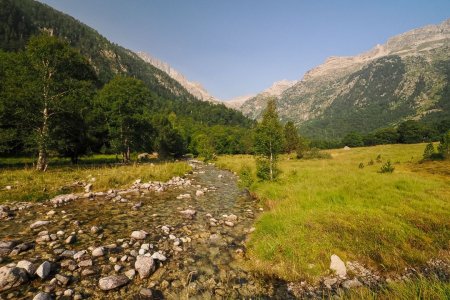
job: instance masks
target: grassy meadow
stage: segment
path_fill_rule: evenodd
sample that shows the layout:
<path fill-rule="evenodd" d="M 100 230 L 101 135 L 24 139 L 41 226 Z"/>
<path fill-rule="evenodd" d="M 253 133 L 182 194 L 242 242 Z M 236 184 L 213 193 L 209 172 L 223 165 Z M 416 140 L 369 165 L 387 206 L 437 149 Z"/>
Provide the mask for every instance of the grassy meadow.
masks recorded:
<path fill-rule="evenodd" d="M 174 176 L 179 176 L 184 174 L 191 169 L 185 162 L 173 162 L 149 164 L 134 164 L 128 165 L 110 164 L 115 161 L 115 156 L 99 155 L 84 159 L 79 165 L 74 166 L 63 160 L 59 160 L 53 161 L 46 172 L 38 172 L 33 169 L 31 160 L 18 158 L 7 158 L 0 159 L 0 199 L 0 203 L 15 201 L 43 201 L 59 194 L 85 191 L 82 187 L 73 184 L 78 181 L 85 182 L 89 182 L 93 184 L 93 191 L 105 191 L 111 188 L 120 188 L 129 187 L 136 179 L 140 179 L 144 181 L 154 180 L 155 181 L 165 181 Z M 10 190 L 5 189 L 6 186 L 11 186 Z"/>
<path fill-rule="evenodd" d="M 450 242 L 450 161 L 420 162 L 425 144 L 408 145 L 386 145 L 363 148 L 328 150 L 333 158 L 327 159 L 296 160 L 286 155 L 280 157 L 279 164 L 282 173 L 275 182 L 261 182 L 256 180 L 254 158 L 250 156 L 220 156 L 216 165 L 236 172 L 241 175 L 241 180 L 249 185 L 250 191 L 258 196 L 265 204 L 266 210 L 255 223 L 256 230 L 251 236 L 247 245 L 250 268 L 267 275 L 274 275 L 287 280 L 316 280 L 329 273 L 330 256 L 337 253 L 344 261 L 355 260 L 385 274 L 401 272 L 405 267 L 422 265 L 431 258 L 440 257 L 448 258 Z M 378 173 L 381 167 L 389 159 L 395 168 L 394 173 Z M 244 169 L 251 169 L 251 174 L 245 174 Z M 360 163 L 364 164 L 363 168 L 359 167 Z"/>

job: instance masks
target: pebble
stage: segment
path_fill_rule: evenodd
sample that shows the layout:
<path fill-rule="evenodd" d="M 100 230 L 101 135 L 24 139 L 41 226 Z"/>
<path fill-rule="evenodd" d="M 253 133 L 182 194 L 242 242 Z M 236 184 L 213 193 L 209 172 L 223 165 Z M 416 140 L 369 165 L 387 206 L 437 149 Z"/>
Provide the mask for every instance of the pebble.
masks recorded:
<path fill-rule="evenodd" d="M 140 292 L 139 293 L 142 298 L 147 299 L 152 299 L 152 290 L 148 288 L 141 288 Z"/>
<path fill-rule="evenodd" d="M 138 273 L 139 273 L 141 279 L 148 278 L 155 269 L 155 264 L 153 258 L 145 256 L 137 256 L 137 258 L 135 264 L 135 268 Z"/>
<path fill-rule="evenodd" d="M 131 235 L 131 238 L 138 240 L 142 240 L 146 238 L 148 234 L 148 233 L 142 230 L 138 231 L 133 231 Z"/>
<path fill-rule="evenodd" d="M 24 269 L 28 274 L 29 275 L 33 276 L 36 270 L 36 266 L 32 263 L 26 260 L 22 260 L 17 263 L 16 267 Z"/>
<path fill-rule="evenodd" d="M 35 222 L 29 226 L 31 227 L 29 228 L 33 229 L 48 225 L 51 222 L 49 221 L 37 221 Z"/>
<path fill-rule="evenodd" d="M 34 296 L 33 300 L 51 300 L 51 298 L 50 294 L 44 292 L 40 292 Z"/>
<path fill-rule="evenodd" d="M 104 247 L 99 247 L 95 248 L 92 252 L 92 256 L 97 257 L 104 256 L 105 254 Z"/>
<path fill-rule="evenodd" d="M 77 239 L 76 236 L 77 235 L 70 235 L 65 241 L 66 244 L 71 244 L 75 243 Z"/>

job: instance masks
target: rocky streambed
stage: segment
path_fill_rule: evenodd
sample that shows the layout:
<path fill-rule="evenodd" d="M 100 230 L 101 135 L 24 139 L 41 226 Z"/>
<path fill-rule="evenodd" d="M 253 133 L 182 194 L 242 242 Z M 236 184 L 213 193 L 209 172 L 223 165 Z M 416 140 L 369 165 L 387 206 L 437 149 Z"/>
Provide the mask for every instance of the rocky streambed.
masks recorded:
<path fill-rule="evenodd" d="M 128 190 L 91 193 L 88 186 L 84 196 L 64 195 L 42 204 L 19 204 L 14 207 L 3 207 L 3 219 L 0 223 L 0 299 L 175 299 L 186 298 L 195 299 L 261 297 L 289 297 L 286 286 L 274 281 L 259 278 L 245 271 L 241 266 L 245 256 L 244 244 L 247 234 L 252 231 L 252 224 L 259 210 L 257 201 L 237 187 L 236 178 L 233 174 L 198 162 L 193 162 L 194 171 L 183 178 L 175 178 L 166 183 L 152 182 L 143 184 L 139 180 Z"/>

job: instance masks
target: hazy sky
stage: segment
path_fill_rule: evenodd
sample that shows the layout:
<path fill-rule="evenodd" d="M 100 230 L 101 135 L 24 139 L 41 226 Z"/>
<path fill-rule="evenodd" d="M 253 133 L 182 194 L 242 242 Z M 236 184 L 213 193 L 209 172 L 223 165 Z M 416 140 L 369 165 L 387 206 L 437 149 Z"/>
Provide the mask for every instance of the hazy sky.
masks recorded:
<path fill-rule="evenodd" d="M 223 99 L 259 92 L 280 79 L 299 79 L 308 70 L 321 63 L 329 56 L 355 55 L 385 42 L 391 36 L 429 24 L 437 24 L 450 17 L 450 0 L 401 0 L 353 1 L 253 0 L 53 0 L 40 0 L 45 3 L 78 19 L 95 29 L 110 40 L 132 50 L 147 52 L 183 73 L 190 80 L 199 82 L 214 96 Z"/>

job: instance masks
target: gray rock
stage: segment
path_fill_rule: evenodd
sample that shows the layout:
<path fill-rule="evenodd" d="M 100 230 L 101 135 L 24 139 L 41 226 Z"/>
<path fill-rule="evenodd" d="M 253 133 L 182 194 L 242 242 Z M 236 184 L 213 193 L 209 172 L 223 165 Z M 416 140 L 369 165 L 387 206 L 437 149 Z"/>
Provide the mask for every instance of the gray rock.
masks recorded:
<path fill-rule="evenodd" d="M 337 278 L 326 278 L 323 283 L 324 283 L 325 286 L 329 289 L 331 289 L 333 285 L 337 283 Z"/>
<path fill-rule="evenodd" d="M 33 299 L 34 300 L 51 300 L 51 298 L 50 294 L 43 292 L 39 292 L 38 295 L 37 293 Z"/>
<path fill-rule="evenodd" d="M 82 250 L 78 252 L 73 256 L 74 259 L 77 260 L 81 258 L 87 253 L 86 250 Z"/>
<path fill-rule="evenodd" d="M 55 277 L 60 284 L 61 282 L 61 285 L 65 286 L 69 283 L 70 279 L 70 278 L 60 274 L 56 274 Z"/>
<path fill-rule="evenodd" d="M 19 244 L 19 241 L 15 241 L 14 240 L 10 241 L 0 241 L 0 248 L 5 249 L 11 250 L 12 249 L 18 244 Z"/>
<path fill-rule="evenodd" d="M 90 259 L 86 260 L 84 260 L 79 262 L 78 265 L 80 267 L 88 267 L 93 265 L 93 261 Z"/>
<path fill-rule="evenodd" d="M 36 266 L 32 263 L 26 260 L 22 260 L 17 263 L 16 267 L 24 269 L 28 274 L 28 275 L 33 276 L 36 271 Z"/>
<path fill-rule="evenodd" d="M 21 285 L 27 282 L 28 281 L 28 277 L 27 273 L 24 269 L 15 267 L 4 266 L 0 268 L 0 292 L 2 292 Z"/>
<path fill-rule="evenodd" d="M 137 256 L 135 264 L 135 268 L 136 270 L 139 274 L 141 279 L 147 278 L 153 273 L 155 269 L 155 265 L 154 260 L 152 257 L 142 256 Z"/>
<path fill-rule="evenodd" d="M 99 285 L 100 289 L 106 291 L 111 290 L 122 287 L 123 286 L 129 283 L 129 281 L 130 281 L 128 277 L 124 275 L 113 275 L 115 276 L 110 276 L 102 278 L 99 281 Z"/>
<path fill-rule="evenodd" d="M 48 225 L 51 222 L 49 221 L 37 221 L 35 222 L 29 226 L 31 227 L 29 228 L 33 229 Z"/>
<path fill-rule="evenodd" d="M 92 256 L 97 257 L 104 256 L 105 254 L 104 247 L 99 247 L 95 248 L 92 252 Z"/>
<path fill-rule="evenodd" d="M 360 287 L 362 286 L 362 283 L 356 278 L 355 278 L 351 280 L 347 280 L 343 282 L 342 286 L 346 289 L 350 289 Z"/>
<path fill-rule="evenodd" d="M 138 231 L 133 231 L 131 235 L 131 238 L 133 238 L 137 240 L 142 240 L 146 238 L 148 234 L 148 233 L 142 230 Z"/>
<path fill-rule="evenodd" d="M 51 265 L 48 261 L 44 261 L 37 269 L 36 271 L 36 275 L 43 279 L 47 278 L 51 271 Z"/>
<path fill-rule="evenodd" d="M 185 209 L 187 210 L 180 211 L 180 213 L 189 218 L 193 218 L 195 216 L 196 212 L 195 210 L 189 209 Z"/>
<path fill-rule="evenodd" d="M 343 277 L 345 277 L 347 273 L 347 271 L 346 267 L 344 263 L 337 255 L 333 254 L 331 257 L 330 269 L 335 272 L 338 276 Z"/>

